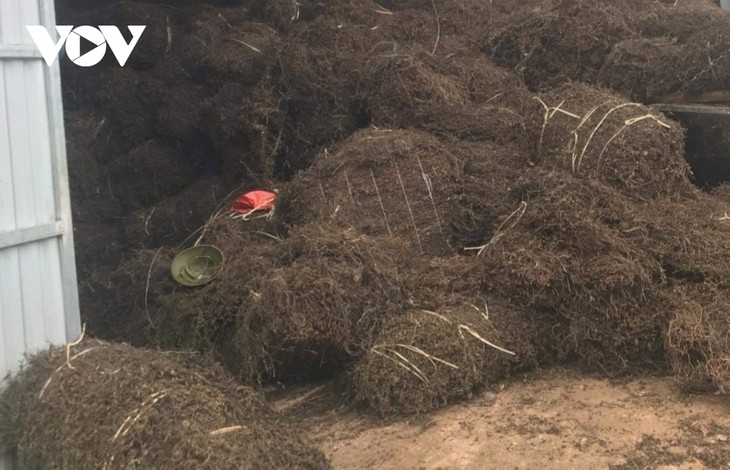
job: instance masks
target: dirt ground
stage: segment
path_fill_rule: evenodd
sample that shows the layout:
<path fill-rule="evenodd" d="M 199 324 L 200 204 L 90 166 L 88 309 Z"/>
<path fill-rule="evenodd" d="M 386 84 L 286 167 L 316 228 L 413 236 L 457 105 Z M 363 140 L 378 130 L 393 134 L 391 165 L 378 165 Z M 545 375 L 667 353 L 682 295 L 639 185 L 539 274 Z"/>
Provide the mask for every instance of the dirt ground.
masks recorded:
<path fill-rule="evenodd" d="M 590 378 L 573 371 L 553 370 L 506 382 L 499 390 L 485 392 L 468 403 L 449 407 L 435 413 L 411 419 L 388 422 L 378 421 L 338 404 L 336 388 L 328 384 L 286 392 L 274 400 L 274 406 L 288 418 L 301 423 L 338 469 L 568 469 L 601 468 L 617 470 L 644 469 L 730 469 L 730 401 L 728 397 L 694 395 L 682 389 L 670 378 L 653 377 L 620 381 Z"/>

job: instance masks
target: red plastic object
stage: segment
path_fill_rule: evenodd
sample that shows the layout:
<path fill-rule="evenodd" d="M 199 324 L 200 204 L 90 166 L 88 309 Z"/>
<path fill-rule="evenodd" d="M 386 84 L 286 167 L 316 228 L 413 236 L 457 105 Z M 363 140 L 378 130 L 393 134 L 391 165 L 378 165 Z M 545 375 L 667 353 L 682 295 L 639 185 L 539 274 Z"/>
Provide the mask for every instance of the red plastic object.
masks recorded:
<path fill-rule="evenodd" d="M 273 209 L 277 195 L 271 192 L 259 190 L 246 193 L 238 197 L 235 201 L 231 209 L 234 212 L 241 214 L 250 214 L 259 211 L 267 211 Z"/>

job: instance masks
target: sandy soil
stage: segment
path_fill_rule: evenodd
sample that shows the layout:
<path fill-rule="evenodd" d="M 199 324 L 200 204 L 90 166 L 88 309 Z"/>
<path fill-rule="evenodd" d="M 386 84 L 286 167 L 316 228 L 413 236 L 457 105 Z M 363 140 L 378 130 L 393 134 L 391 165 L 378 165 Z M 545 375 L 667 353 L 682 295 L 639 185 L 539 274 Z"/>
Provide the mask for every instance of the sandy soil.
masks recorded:
<path fill-rule="evenodd" d="M 730 397 L 692 395 L 681 389 L 670 378 L 647 378 L 628 381 L 613 381 L 585 377 L 570 371 L 549 371 L 503 384 L 498 391 L 485 392 L 467 403 L 446 408 L 430 415 L 386 421 L 377 420 L 337 404 L 336 386 L 324 385 L 283 393 L 272 402 L 286 417 L 302 424 L 331 459 L 335 469 L 586 469 L 730 469 Z"/>

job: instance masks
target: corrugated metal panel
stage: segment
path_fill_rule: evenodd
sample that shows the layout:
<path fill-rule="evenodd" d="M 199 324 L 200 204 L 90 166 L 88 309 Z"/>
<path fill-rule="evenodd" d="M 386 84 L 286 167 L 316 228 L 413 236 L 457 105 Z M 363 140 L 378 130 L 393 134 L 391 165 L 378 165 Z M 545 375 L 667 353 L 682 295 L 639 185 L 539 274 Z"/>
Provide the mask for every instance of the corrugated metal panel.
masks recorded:
<path fill-rule="evenodd" d="M 55 18 L 52 0 L 0 0 L 0 342 L 0 379 L 17 369 L 24 354 L 34 352 L 51 344 L 62 344 L 76 337 L 80 330 L 67 172 L 58 63 L 49 69 L 41 59 L 26 29 L 25 25 L 42 24 L 54 31 Z M 11 458 L 0 456 L 0 470 L 9 470 L 12 466 Z"/>

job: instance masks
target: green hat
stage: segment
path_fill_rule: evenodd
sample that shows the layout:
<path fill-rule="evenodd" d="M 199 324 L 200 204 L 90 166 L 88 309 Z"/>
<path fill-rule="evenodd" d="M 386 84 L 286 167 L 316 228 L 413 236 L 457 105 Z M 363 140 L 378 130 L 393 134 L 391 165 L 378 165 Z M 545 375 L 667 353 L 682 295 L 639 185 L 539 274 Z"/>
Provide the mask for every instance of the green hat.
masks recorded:
<path fill-rule="evenodd" d="M 225 259 L 223 254 L 217 247 L 210 245 L 201 245 L 184 250 L 179 253 L 174 259 L 171 266 L 171 273 L 176 282 L 185 286 L 198 286 L 206 284 L 213 280 L 219 274 Z"/>

